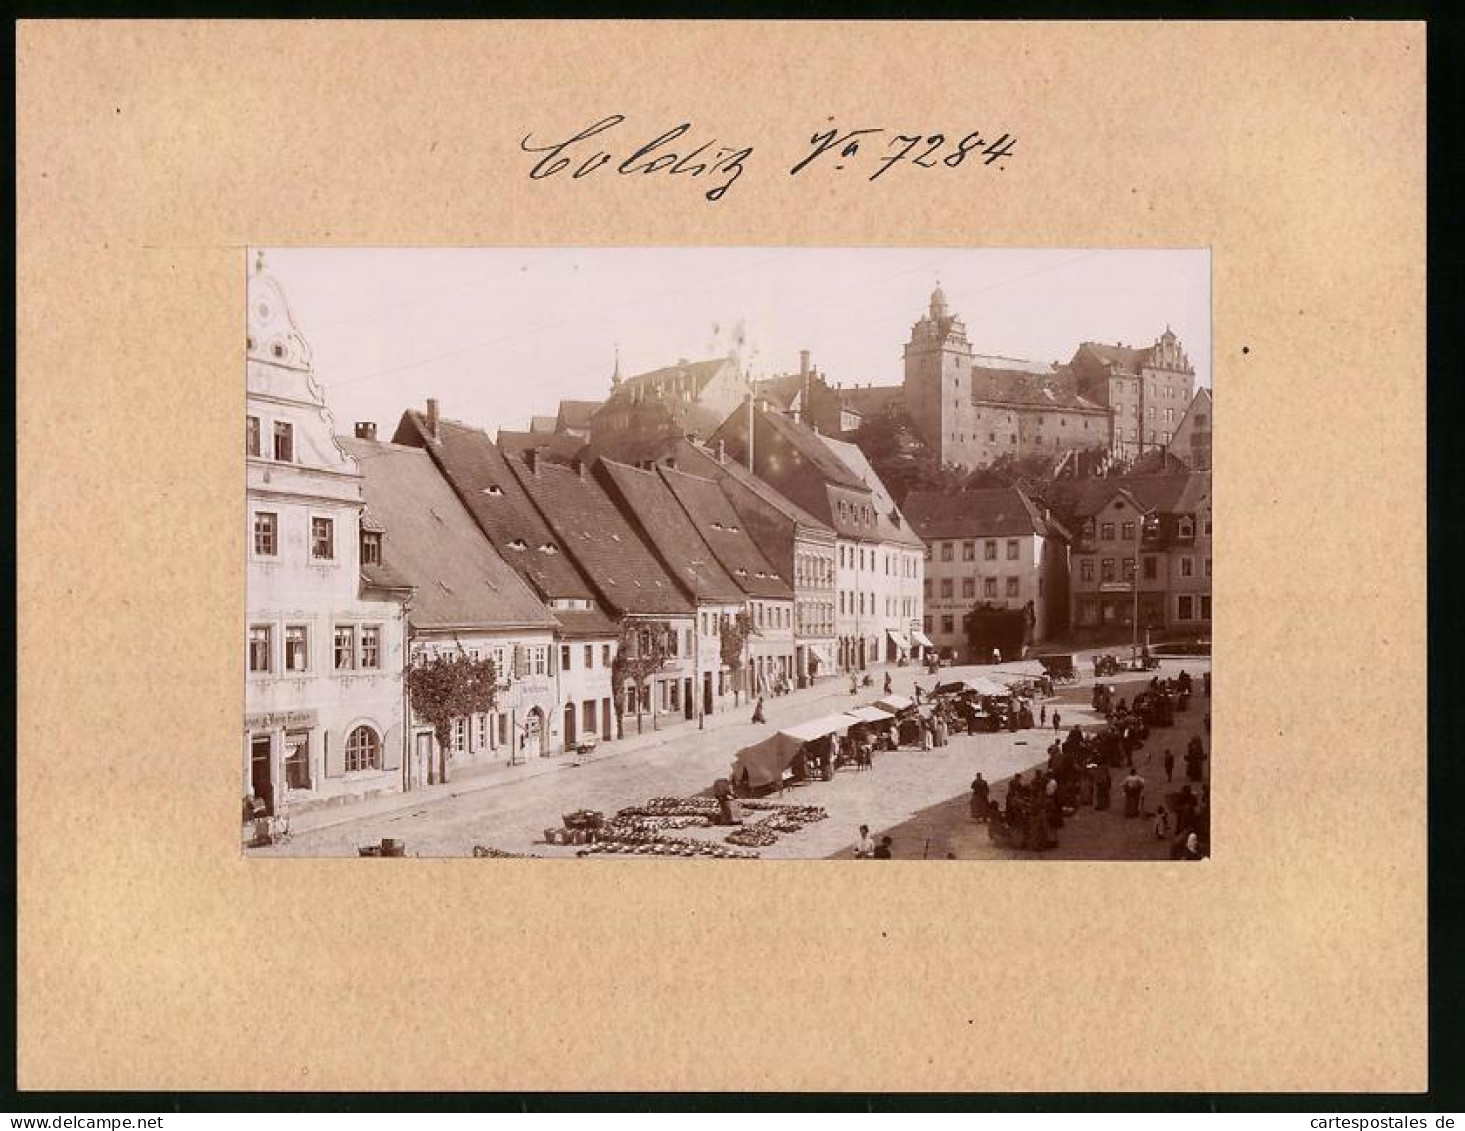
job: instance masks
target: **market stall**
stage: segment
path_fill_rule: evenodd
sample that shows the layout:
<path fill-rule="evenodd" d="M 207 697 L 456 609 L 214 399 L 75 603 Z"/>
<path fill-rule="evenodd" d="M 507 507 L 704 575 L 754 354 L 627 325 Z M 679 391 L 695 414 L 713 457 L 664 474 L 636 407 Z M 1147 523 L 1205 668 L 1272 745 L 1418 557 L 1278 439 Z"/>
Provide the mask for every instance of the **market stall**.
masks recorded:
<path fill-rule="evenodd" d="M 778 732 L 739 751 L 734 762 L 732 780 L 738 790 L 746 794 L 777 785 L 781 790 L 787 776 L 795 781 L 807 781 L 816 766 L 824 777 L 832 776 L 834 753 L 830 746 L 830 738 L 843 736 L 856 721 L 851 716 L 841 713 L 801 723 Z"/>
<path fill-rule="evenodd" d="M 875 704 L 850 708 L 844 713 L 855 721 L 850 730 L 851 743 L 859 753 L 856 760 L 858 764 L 867 766 L 871 764 L 873 752 L 880 748 L 892 749 L 898 744 L 894 729 L 894 713 Z"/>

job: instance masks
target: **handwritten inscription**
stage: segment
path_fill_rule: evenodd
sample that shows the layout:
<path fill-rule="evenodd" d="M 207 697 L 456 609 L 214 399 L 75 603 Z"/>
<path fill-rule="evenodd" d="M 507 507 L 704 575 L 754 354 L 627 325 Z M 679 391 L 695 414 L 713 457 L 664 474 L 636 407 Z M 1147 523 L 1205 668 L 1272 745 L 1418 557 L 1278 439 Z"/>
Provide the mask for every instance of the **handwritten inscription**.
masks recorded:
<path fill-rule="evenodd" d="M 617 175 L 645 177 L 654 174 L 692 179 L 708 178 L 704 198 L 718 203 L 751 166 L 754 147 L 719 143 L 715 137 L 702 140 L 693 134 L 694 124 L 685 121 L 646 140 L 623 129 L 626 116 L 612 113 L 563 140 L 543 141 L 528 133 L 519 143 L 522 152 L 539 155 L 528 176 L 537 181 L 566 173 L 571 180 L 582 180 L 608 168 Z M 1014 153 L 1017 139 L 1006 131 L 992 138 L 975 129 L 959 137 L 940 133 L 904 133 L 873 127 L 844 130 L 833 127 L 810 136 L 807 153 L 786 171 L 791 178 L 822 166 L 833 171 L 857 170 L 873 182 L 902 162 L 918 168 L 955 170 L 962 166 L 999 168 Z"/>
<path fill-rule="evenodd" d="M 861 128 L 842 132 L 835 127 L 811 136 L 809 153 L 789 170 L 790 175 L 796 175 L 830 153 L 826 161 L 839 171 L 863 156 L 877 166 L 867 179 L 873 182 L 903 160 L 922 168 L 944 167 L 954 169 L 970 158 L 974 164 L 998 165 L 1015 151 L 1016 139 L 1006 132 L 991 140 L 984 139 L 980 131 L 972 131 L 959 139 L 950 141 L 943 133 L 919 134 L 896 134 L 881 128 Z"/>
<path fill-rule="evenodd" d="M 684 122 L 637 147 L 614 167 L 615 172 L 624 176 L 664 173 L 670 176 L 720 177 L 722 181 L 704 193 L 707 201 L 718 202 L 742 174 L 745 163 L 753 153 L 752 147 L 721 146 L 709 154 L 716 142 L 712 139 L 694 148 L 685 148 L 679 141 L 694 128 L 691 123 Z M 564 141 L 539 145 L 531 143 L 531 134 L 519 143 L 524 152 L 545 154 L 528 173 L 532 180 L 542 179 L 569 170 L 573 179 L 585 178 L 608 165 L 615 159 L 606 149 L 584 144 L 619 127 L 626 120 L 623 115 L 613 114 L 595 123 Z"/>

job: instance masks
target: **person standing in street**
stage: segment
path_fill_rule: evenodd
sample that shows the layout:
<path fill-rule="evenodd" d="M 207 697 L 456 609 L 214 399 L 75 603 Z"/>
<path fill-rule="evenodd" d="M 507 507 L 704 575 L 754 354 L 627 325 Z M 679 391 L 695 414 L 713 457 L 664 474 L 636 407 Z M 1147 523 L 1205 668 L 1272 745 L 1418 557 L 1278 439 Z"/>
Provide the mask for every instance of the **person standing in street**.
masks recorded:
<path fill-rule="evenodd" d="M 757 700 L 751 721 L 754 724 L 760 724 L 766 722 L 764 711 L 764 699 L 760 696 Z"/>
<path fill-rule="evenodd" d="M 1040 705 L 1039 721 L 1040 726 L 1046 726 L 1047 717 L 1046 704 Z"/>
<path fill-rule="evenodd" d="M 970 814 L 978 823 L 984 823 L 988 820 L 989 810 L 989 784 L 984 778 L 979 771 L 971 784 Z"/>
<path fill-rule="evenodd" d="M 891 694 L 893 685 L 890 673 L 886 671 L 883 682 L 883 693 L 887 695 Z"/>
<path fill-rule="evenodd" d="M 1141 816 L 1145 781 L 1138 773 L 1131 769 L 1130 774 L 1123 780 L 1121 788 L 1125 799 L 1125 807 L 1124 814 L 1126 818 Z"/>
<path fill-rule="evenodd" d="M 1164 751 L 1163 764 L 1167 783 L 1173 781 L 1173 773 L 1175 765 L 1175 758 L 1173 752 L 1168 748 Z"/>
<path fill-rule="evenodd" d="M 860 825 L 859 830 L 859 838 L 854 846 L 854 850 L 856 859 L 871 859 L 874 853 L 875 845 L 869 834 L 869 829 L 867 825 Z"/>
<path fill-rule="evenodd" d="M 884 836 L 873 850 L 871 856 L 874 859 L 892 859 L 892 838 L 888 836 Z"/>
<path fill-rule="evenodd" d="M 1061 724 L 1061 717 L 1059 712 L 1055 709 L 1053 713 L 1053 725 L 1055 734 L 1059 733 Z"/>

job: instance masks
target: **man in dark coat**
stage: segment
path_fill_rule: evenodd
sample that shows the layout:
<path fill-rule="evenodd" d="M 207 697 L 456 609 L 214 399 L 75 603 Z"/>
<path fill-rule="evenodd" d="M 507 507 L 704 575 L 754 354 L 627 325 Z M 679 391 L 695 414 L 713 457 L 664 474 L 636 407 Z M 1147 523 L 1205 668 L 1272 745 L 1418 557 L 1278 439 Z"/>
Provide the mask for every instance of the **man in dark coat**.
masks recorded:
<path fill-rule="evenodd" d="M 970 810 L 974 819 L 981 823 L 987 822 L 989 811 L 989 784 L 979 771 L 971 784 L 972 797 L 970 803 Z"/>

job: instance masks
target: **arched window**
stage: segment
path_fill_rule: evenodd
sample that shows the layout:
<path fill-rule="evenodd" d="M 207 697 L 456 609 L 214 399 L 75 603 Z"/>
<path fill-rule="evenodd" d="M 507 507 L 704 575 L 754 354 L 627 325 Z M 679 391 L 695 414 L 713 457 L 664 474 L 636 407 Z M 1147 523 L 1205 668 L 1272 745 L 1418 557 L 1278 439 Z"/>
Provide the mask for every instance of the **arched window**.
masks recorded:
<path fill-rule="evenodd" d="M 345 771 L 350 772 L 374 769 L 379 769 L 381 764 L 381 750 L 378 735 L 368 726 L 359 726 L 352 731 L 347 740 L 345 758 Z"/>

